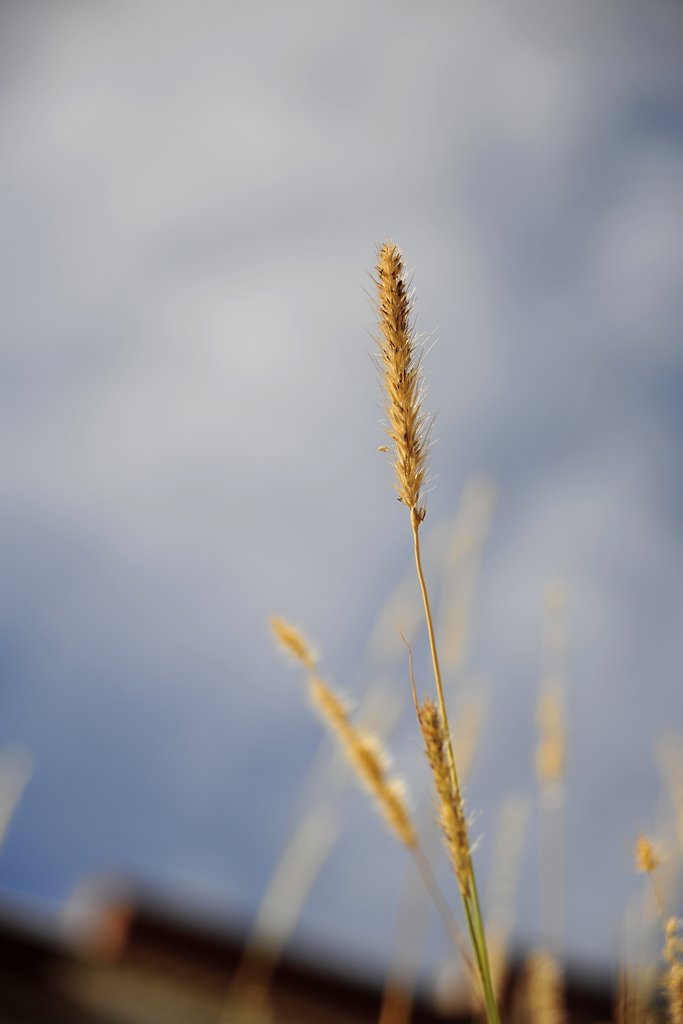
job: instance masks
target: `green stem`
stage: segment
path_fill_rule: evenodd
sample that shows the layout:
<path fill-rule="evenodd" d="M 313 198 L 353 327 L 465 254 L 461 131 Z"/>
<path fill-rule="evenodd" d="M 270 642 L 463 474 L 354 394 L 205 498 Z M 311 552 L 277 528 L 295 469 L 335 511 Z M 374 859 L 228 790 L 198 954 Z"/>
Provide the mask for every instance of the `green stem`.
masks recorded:
<path fill-rule="evenodd" d="M 490 967 L 483 923 L 468 842 L 467 857 L 468 872 L 467 883 L 468 894 L 462 898 L 469 933 L 475 958 L 479 971 L 489 1024 L 500 1024 Z M 416 508 L 412 509 L 411 514 L 416 564 L 425 610 L 440 712 L 442 718 L 447 739 L 447 754 L 450 773 L 456 798 L 460 793 L 442 685 L 429 600 L 421 564 L 418 530 L 421 521 Z"/>

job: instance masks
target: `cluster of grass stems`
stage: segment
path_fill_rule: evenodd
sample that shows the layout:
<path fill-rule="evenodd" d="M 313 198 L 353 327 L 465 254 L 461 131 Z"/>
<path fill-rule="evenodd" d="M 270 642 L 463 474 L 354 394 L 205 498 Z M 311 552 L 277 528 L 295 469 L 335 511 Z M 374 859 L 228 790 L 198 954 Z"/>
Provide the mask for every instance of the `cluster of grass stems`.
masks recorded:
<path fill-rule="evenodd" d="M 419 701 L 413 676 L 412 652 L 406 640 L 415 710 L 433 780 L 439 821 L 461 899 L 469 938 L 468 951 L 422 850 L 416 828 L 410 816 L 401 782 L 388 774 L 388 758 L 376 736 L 353 725 L 344 702 L 319 675 L 316 656 L 300 630 L 279 617 L 271 617 L 271 628 L 279 646 L 306 669 L 311 702 L 338 742 L 352 770 L 371 795 L 393 834 L 412 854 L 426 886 L 469 972 L 474 1005 L 490 1024 L 500 1024 L 497 996 L 499 978 L 493 970 L 472 861 L 472 853 L 445 700 L 431 608 L 423 571 L 420 544 L 420 528 L 425 518 L 425 487 L 428 482 L 431 422 L 424 408 L 423 349 L 413 327 L 413 298 L 401 252 L 390 240 L 378 248 L 372 302 L 377 318 L 375 364 L 382 389 L 387 443 L 379 448 L 390 455 L 397 495 L 409 514 L 416 570 L 424 609 L 434 677 L 434 696 Z M 539 703 L 539 743 L 536 762 L 541 809 L 560 805 L 553 802 L 561 784 L 564 760 L 561 696 L 551 670 L 542 684 Z M 636 847 L 636 867 L 650 876 L 665 936 L 666 987 L 671 1024 L 683 1024 L 683 946 L 676 934 L 676 920 L 669 916 L 657 875 L 657 859 L 649 842 L 641 836 Z M 565 1018 L 560 968 L 546 947 L 527 961 L 527 990 L 524 1015 L 534 1024 L 561 1024 Z M 557 877 L 546 880 L 546 906 L 558 898 L 552 891 L 560 888 Z M 562 596 L 554 595 L 548 601 L 549 608 L 562 606 Z M 555 860 L 561 860 L 561 836 L 554 849 Z"/>
<path fill-rule="evenodd" d="M 429 470 L 430 422 L 425 411 L 422 354 L 412 323 L 412 299 L 402 256 L 397 247 L 388 242 L 378 249 L 374 304 L 378 321 L 376 364 L 384 393 L 384 407 L 389 444 L 380 449 L 391 453 L 398 496 L 409 512 L 416 567 L 425 611 L 435 683 L 436 701 L 427 696 L 420 707 L 414 685 L 411 656 L 411 679 L 417 715 L 434 781 L 440 820 L 462 900 L 472 951 L 472 959 L 465 953 L 467 964 L 474 963 L 483 1005 L 490 1024 L 500 1024 L 464 810 L 445 703 L 431 609 L 422 566 L 419 530 L 425 517 L 424 490 Z M 340 699 L 317 674 L 315 656 L 299 631 L 282 619 L 273 616 L 271 626 L 279 644 L 308 670 L 311 701 L 336 736 L 354 770 L 376 801 L 386 821 L 399 840 L 418 856 L 424 873 L 426 861 L 421 852 L 399 781 L 386 776 L 386 757 L 374 738 L 354 728 Z"/>

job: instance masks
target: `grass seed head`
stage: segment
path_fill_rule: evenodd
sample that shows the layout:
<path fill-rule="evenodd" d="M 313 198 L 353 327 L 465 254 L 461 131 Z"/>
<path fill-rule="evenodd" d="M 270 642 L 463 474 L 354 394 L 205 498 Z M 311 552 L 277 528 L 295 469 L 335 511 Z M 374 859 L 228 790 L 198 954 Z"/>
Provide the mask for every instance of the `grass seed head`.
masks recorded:
<path fill-rule="evenodd" d="M 669 1011 L 669 1017 L 671 1024 L 683 1024 L 683 964 L 680 959 L 681 950 L 681 944 L 676 935 L 678 923 L 677 918 L 669 918 L 665 925 L 665 943 L 664 954 L 669 966 L 664 976 L 664 986 L 666 993 Z"/>
<path fill-rule="evenodd" d="M 669 1015 L 671 1024 L 683 1024 L 683 963 L 677 961 L 671 964 L 665 975 L 665 984 L 669 1007 Z"/>
<path fill-rule="evenodd" d="M 544 949 L 529 957 L 527 961 L 528 1007 L 530 1024 L 564 1024 L 566 1017 L 564 1002 L 564 986 L 561 972 L 554 958 Z"/>
<path fill-rule="evenodd" d="M 312 672 L 309 679 L 311 701 L 339 742 L 343 753 L 361 782 L 374 798 L 383 817 L 400 842 L 410 848 L 417 847 L 417 837 L 407 809 L 404 787 L 400 780 L 387 778 L 388 756 L 378 738 L 372 734 L 360 732 L 350 722 L 344 704 L 329 686 Z"/>
<path fill-rule="evenodd" d="M 565 756 L 565 738 L 563 724 L 563 712 L 560 691 L 554 686 L 540 696 L 538 711 L 538 718 L 540 735 L 536 755 L 536 767 L 539 780 L 542 784 L 549 785 L 561 782 L 563 777 Z"/>
<path fill-rule="evenodd" d="M 301 663 L 309 672 L 314 670 L 316 665 L 316 659 L 308 642 L 303 635 L 296 627 L 277 616 L 273 615 L 269 620 L 270 627 L 277 642 L 283 651 Z"/>
<path fill-rule="evenodd" d="M 641 835 L 637 839 L 634 853 L 636 868 L 639 872 L 650 874 L 656 870 L 659 862 L 655 853 L 651 842 L 645 836 Z"/>
<path fill-rule="evenodd" d="M 430 427 L 427 414 L 423 411 L 424 383 L 421 365 L 422 351 L 412 325 L 412 298 L 401 251 L 388 240 L 377 251 L 376 275 L 373 279 L 376 289 L 376 296 L 373 301 L 378 320 L 378 333 L 375 337 L 379 350 L 375 360 L 384 394 L 383 408 L 387 418 L 386 432 L 392 442 L 388 449 L 392 453 L 399 499 L 410 509 L 414 520 L 418 524 L 424 519 L 425 511 L 422 492 L 428 470 L 428 456 Z"/>
<path fill-rule="evenodd" d="M 469 846 L 466 822 L 460 794 L 454 789 L 446 752 L 446 733 L 438 707 L 430 698 L 426 698 L 420 710 L 419 719 L 425 745 L 427 758 L 431 767 L 438 799 L 439 818 L 461 893 L 465 899 L 469 894 Z"/>

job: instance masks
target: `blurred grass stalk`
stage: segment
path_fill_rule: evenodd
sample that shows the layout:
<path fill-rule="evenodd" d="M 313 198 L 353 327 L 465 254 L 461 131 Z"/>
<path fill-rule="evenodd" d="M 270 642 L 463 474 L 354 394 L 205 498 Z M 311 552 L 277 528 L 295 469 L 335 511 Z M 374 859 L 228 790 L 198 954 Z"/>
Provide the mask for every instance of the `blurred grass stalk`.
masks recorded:
<path fill-rule="evenodd" d="M 555 583 L 547 588 L 544 597 L 545 619 L 542 638 L 543 657 L 537 709 L 538 743 L 536 754 L 536 772 L 538 784 L 539 811 L 541 938 L 546 951 L 559 959 L 563 959 L 564 939 L 564 860 L 563 815 L 566 750 L 565 703 L 566 679 L 566 658 L 569 639 L 567 616 L 568 595 L 563 584 Z"/>
<path fill-rule="evenodd" d="M 542 667 L 537 708 L 538 740 L 536 759 L 539 805 L 539 871 L 541 927 L 541 946 L 529 956 L 526 965 L 527 1011 L 531 1024 L 561 1024 L 566 1018 L 564 983 L 562 964 L 564 948 L 564 866 L 563 815 L 566 744 L 564 702 L 568 632 L 566 617 L 567 594 L 563 585 L 557 583 L 547 588 L 544 600 L 545 618 L 542 637 Z"/>
<path fill-rule="evenodd" d="M 665 940 L 663 952 L 668 966 L 664 974 L 663 983 L 668 1006 L 670 1024 L 683 1024 L 683 944 L 676 934 L 680 923 L 675 917 L 670 916 L 662 886 L 657 874 L 661 861 L 660 855 L 655 850 L 650 840 L 640 834 L 636 843 L 634 854 L 636 869 L 640 872 L 647 874 L 651 882 L 653 893 Z"/>
<path fill-rule="evenodd" d="M 9 745 L 0 750 L 0 847 L 3 845 L 8 828 L 25 788 L 33 772 L 33 760 L 28 750 L 20 745 Z"/>
<path fill-rule="evenodd" d="M 514 902 L 526 832 L 531 811 L 529 799 L 521 792 L 511 792 L 504 800 L 498 813 L 486 894 L 487 914 L 487 940 L 496 994 L 500 1002 L 507 968 L 507 947 L 514 920 Z"/>

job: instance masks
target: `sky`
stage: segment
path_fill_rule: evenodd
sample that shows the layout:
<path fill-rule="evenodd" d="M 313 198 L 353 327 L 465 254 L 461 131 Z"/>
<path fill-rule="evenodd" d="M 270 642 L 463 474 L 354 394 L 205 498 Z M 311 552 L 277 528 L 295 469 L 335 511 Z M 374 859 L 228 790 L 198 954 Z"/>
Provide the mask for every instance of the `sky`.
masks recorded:
<path fill-rule="evenodd" d="M 411 534 L 384 457 L 368 295 L 376 245 L 390 237 L 401 247 L 415 287 L 416 328 L 425 335 L 428 407 L 435 412 L 432 479 L 423 531 L 434 592 L 441 586 L 449 533 L 467 480 L 494 480 L 497 498 L 481 564 L 461 689 L 485 677 L 488 709 L 466 796 L 479 840 L 474 866 L 485 885 L 499 808 L 510 791 L 525 794 L 532 808 L 521 863 L 512 945 L 532 946 L 540 936 L 538 822 L 534 754 L 547 588 L 561 585 L 567 595 L 564 699 L 568 742 L 564 799 L 565 947 L 570 961 L 605 968 L 619 957 L 621 918 L 643 885 L 631 868 L 631 849 L 641 829 L 664 840 L 673 811 L 655 754 L 662 737 L 682 728 L 683 456 L 683 12 L 676 2 L 513 0 L 394 2 L 85 2 L 20 0 L 0 7 L 0 418 L 0 743 L 27 747 L 34 767 L 0 853 L 0 887 L 62 902 L 84 878 L 113 871 L 206 905 L 227 919 L 252 920 L 317 769 L 322 732 L 296 674 L 276 653 L 266 623 L 273 611 L 293 619 L 317 642 L 324 675 L 356 702 L 382 671 L 369 640 L 387 597 L 411 575 Z M 381 970 L 389 955 L 406 860 L 359 790 L 341 798 L 341 834 L 307 898 L 295 938 L 340 960 Z M 389 743 L 416 810 L 430 806 L 415 722 L 408 705 Z M 434 920 L 424 949 L 424 975 L 433 981 L 447 945 Z M 414 638 L 418 685 L 431 686 L 424 632 Z M 396 692 L 408 696 L 406 660 L 391 666 Z"/>

